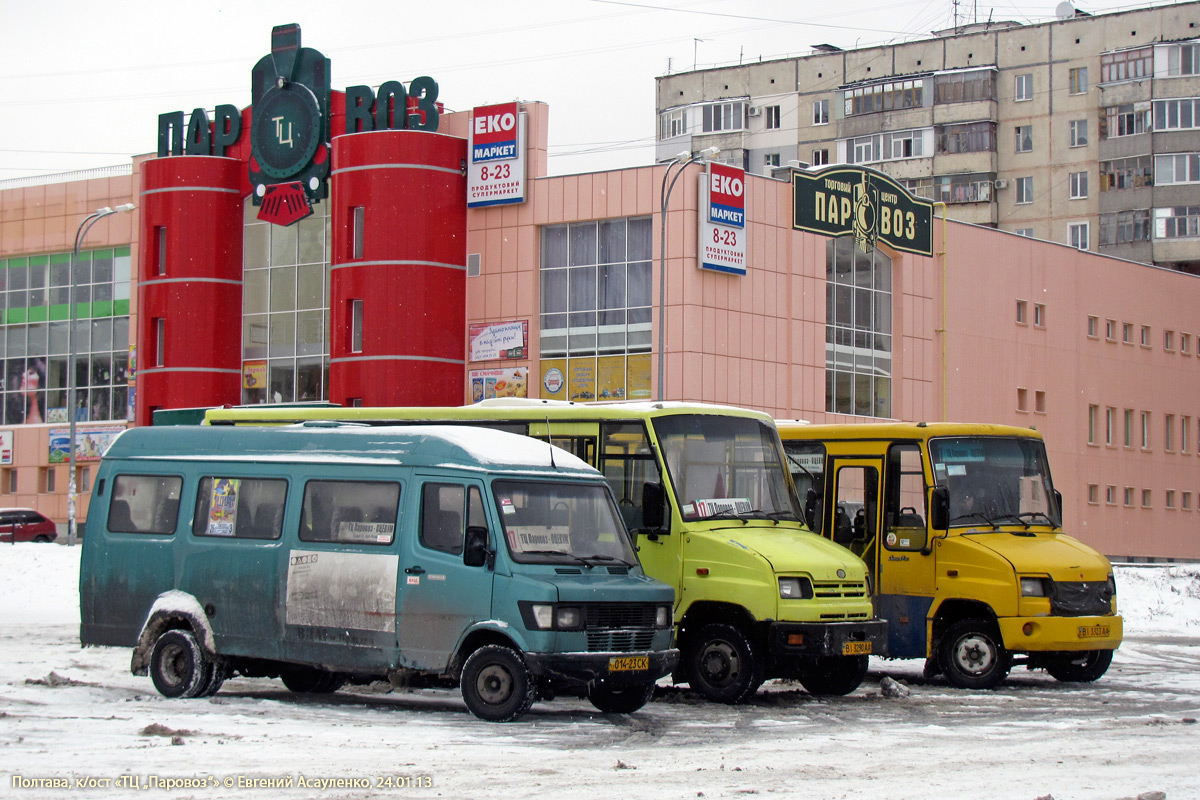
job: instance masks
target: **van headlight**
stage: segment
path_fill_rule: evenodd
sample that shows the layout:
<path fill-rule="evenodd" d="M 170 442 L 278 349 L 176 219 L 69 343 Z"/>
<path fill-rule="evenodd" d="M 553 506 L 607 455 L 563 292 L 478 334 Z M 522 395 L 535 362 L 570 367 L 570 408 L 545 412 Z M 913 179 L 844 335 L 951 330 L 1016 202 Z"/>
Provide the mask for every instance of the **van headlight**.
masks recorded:
<path fill-rule="evenodd" d="M 810 599 L 814 596 L 812 584 L 807 578 L 795 577 L 782 577 L 778 578 L 779 596 L 782 599 Z"/>
<path fill-rule="evenodd" d="M 1020 579 L 1021 591 L 1021 595 L 1025 597 L 1044 597 L 1048 596 L 1047 579 L 1036 577 L 1023 577 Z"/>
<path fill-rule="evenodd" d="M 672 623 L 672 608 L 668 605 L 661 605 L 656 608 L 655 625 L 656 629 L 666 629 L 671 627 Z"/>
<path fill-rule="evenodd" d="M 523 605 L 522 612 L 527 629 L 546 630 L 576 630 L 583 627 L 583 616 L 581 608 L 572 606 L 559 606 L 555 604 L 528 603 Z"/>

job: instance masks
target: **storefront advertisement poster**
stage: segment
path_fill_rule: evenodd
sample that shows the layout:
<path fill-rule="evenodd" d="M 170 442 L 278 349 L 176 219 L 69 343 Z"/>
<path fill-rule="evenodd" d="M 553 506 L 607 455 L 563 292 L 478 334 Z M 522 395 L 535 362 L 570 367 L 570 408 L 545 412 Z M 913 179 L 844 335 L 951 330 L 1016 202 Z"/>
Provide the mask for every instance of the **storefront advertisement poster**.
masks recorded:
<path fill-rule="evenodd" d="M 125 426 L 106 426 L 104 427 L 77 427 L 75 457 L 77 461 L 99 461 L 105 451 L 115 438 L 125 430 Z M 50 428 L 49 433 L 49 449 L 48 462 L 54 464 L 68 463 L 69 456 L 70 428 Z"/>
<path fill-rule="evenodd" d="M 506 359 L 516 359 L 525 358 L 528 351 L 528 332 L 529 324 L 527 320 L 506 322 L 472 324 L 469 328 L 469 360 L 473 362 Z"/>
<path fill-rule="evenodd" d="M 469 370 L 468 377 L 471 393 L 471 403 L 487 399 L 511 397 L 527 397 L 528 367 L 519 367 L 515 368 Z"/>

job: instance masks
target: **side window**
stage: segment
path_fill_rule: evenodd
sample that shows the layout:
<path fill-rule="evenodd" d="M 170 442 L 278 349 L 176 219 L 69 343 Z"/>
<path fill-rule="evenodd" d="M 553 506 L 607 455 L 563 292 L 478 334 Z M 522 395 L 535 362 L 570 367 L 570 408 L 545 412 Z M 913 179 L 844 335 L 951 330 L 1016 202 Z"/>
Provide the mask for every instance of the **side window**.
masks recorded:
<path fill-rule="evenodd" d="M 803 502 L 805 522 L 813 532 L 820 533 L 823 522 L 824 474 L 826 452 L 824 445 L 818 442 L 807 442 L 792 440 L 787 440 L 783 442 L 788 468 L 799 496 Z"/>
<path fill-rule="evenodd" d="M 389 545 L 394 541 L 401 487 L 395 482 L 343 481 L 310 480 L 305 486 L 299 533 L 300 540 L 311 542 L 330 542 L 377 545 Z"/>
<path fill-rule="evenodd" d="M 194 535 L 262 539 L 278 539 L 281 534 L 288 481 L 281 479 L 257 479 L 218 477 L 206 477 L 200 480 L 192 531 Z"/>
<path fill-rule="evenodd" d="M 111 532 L 130 533 L 173 534 L 178 520 L 182 482 L 180 476 L 118 475 L 114 481 L 106 528 Z"/>
<path fill-rule="evenodd" d="M 924 531 L 926 527 L 925 483 L 920 448 L 915 444 L 898 444 L 891 447 L 888 455 L 887 478 L 884 511 L 884 547 L 905 550 L 923 547 L 925 542 Z"/>
<path fill-rule="evenodd" d="M 422 492 L 422 507 L 419 540 L 424 547 L 459 556 L 463 552 L 464 532 L 464 513 L 466 494 L 465 487 L 457 484 L 425 483 Z M 473 501 L 478 500 L 478 490 L 472 489 Z"/>
<path fill-rule="evenodd" d="M 602 428 L 602 451 L 600 468 L 616 499 L 622 519 L 627 529 L 632 531 L 645 527 L 642 513 L 644 484 L 649 483 L 661 483 L 661 477 L 642 423 L 603 423 Z"/>

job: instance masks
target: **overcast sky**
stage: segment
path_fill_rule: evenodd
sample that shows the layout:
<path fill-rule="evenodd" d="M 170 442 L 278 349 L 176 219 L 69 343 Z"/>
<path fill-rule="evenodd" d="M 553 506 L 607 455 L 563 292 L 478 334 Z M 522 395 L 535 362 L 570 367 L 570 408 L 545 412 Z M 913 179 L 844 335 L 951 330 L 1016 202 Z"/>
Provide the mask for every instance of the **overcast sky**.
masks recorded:
<path fill-rule="evenodd" d="M 0 180 L 127 163 L 130 156 L 155 150 L 159 113 L 225 104 L 249 105 L 251 67 L 269 51 L 272 26 L 299 22 L 304 46 L 315 48 L 331 60 L 333 89 L 429 75 L 439 83 L 440 98 L 451 111 L 515 99 L 546 101 L 550 106 L 550 172 L 560 174 L 645 164 L 653 160 L 655 77 L 666 73 L 811 52 L 812 44 L 828 43 L 847 48 L 920 38 L 960 20 L 1010 19 L 1032 24 L 1053 19 L 1058 0 L 958 0 L 845 0 L 839 3 L 810 0 L 490 0 L 292 2 L 179 2 L 47 0 L 0 0 Z M 1077 0 L 1077 8 L 1094 13 L 1171 4 Z"/>

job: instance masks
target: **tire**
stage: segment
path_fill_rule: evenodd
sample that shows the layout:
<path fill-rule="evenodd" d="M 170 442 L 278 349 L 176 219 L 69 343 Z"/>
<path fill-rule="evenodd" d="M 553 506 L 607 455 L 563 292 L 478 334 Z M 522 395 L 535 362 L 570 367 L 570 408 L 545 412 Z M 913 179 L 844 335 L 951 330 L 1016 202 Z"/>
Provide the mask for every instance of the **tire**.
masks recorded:
<path fill-rule="evenodd" d="M 345 683 L 345 679 L 339 674 L 318 668 L 304 667 L 298 667 L 282 673 L 280 677 L 285 686 L 291 691 L 295 693 L 329 694 L 337 691 Z"/>
<path fill-rule="evenodd" d="M 150 672 L 155 687 L 164 697 L 196 698 L 211 683 L 213 664 L 204 653 L 193 634 L 186 630 L 168 630 L 155 641 L 150 658 Z"/>
<path fill-rule="evenodd" d="M 477 718 L 495 722 L 505 722 L 514 721 L 526 713 L 536 699 L 536 692 L 532 677 L 520 655 L 510 647 L 499 645 L 486 645 L 474 651 L 467 659 L 463 667 L 460 682 L 461 693 L 468 708 Z"/>
<path fill-rule="evenodd" d="M 992 689 L 1003 681 L 1011 668 L 1012 656 L 1004 646 L 998 632 L 993 625 L 978 619 L 966 619 L 953 624 L 943 634 L 938 645 L 939 658 L 943 672 L 950 683 L 960 688 L 977 689 Z"/>
<path fill-rule="evenodd" d="M 740 703 L 752 696 L 764 680 L 764 663 L 743 633 L 731 625 L 715 623 L 703 626 L 688 638 L 684 654 L 684 673 L 691 688 L 709 700 L 730 704 Z"/>
<path fill-rule="evenodd" d="M 45 535 L 37 535 L 33 540 L 34 543 L 48 543 L 51 541 L 49 537 Z"/>
<path fill-rule="evenodd" d="M 833 656 L 820 658 L 816 670 L 803 672 L 799 676 L 800 682 L 810 694 L 820 696 L 841 696 L 848 695 L 860 686 L 867 673 L 870 657 L 863 655 L 856 656 Z"/>
<path fill-rule="evenodd" d="M 1113 656 L 1113 650 L 1096 650 L 1092 651 L 1064 652 L 1054 654 L 1046 663 L 1045 669 L 1056 679 L 1061 682 L 1094 682 L 1105 674 L 1111 663 Z"/>
<path fill-rule="evenodd" d="M 230 675 L 230 671 L 228 665 L 222 661 L 213 662 L 213 666 L 210 678 L 207 684 L 197 693 L 196 697 L 210 697 L 216 694 Z"/>
<path fill-rule="evenodd" d="M 652 681 L 646 683 L 617 687 L 611 686 L 603 682 L 598 682 L 593 685 L 588 695 L 589 701 L 600 711 L 606 713 L 618 713 L 625 714 L 634 712 L 642 708 L 653 696 L 656 684 Z"/>

